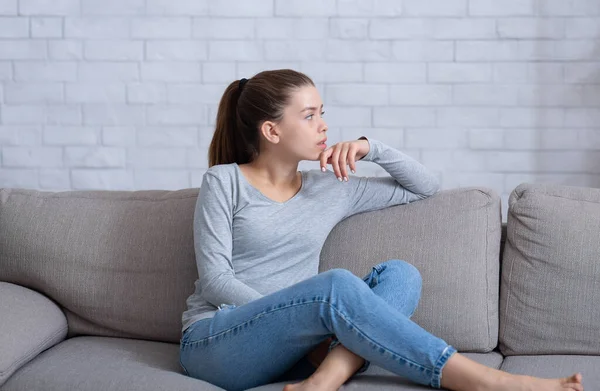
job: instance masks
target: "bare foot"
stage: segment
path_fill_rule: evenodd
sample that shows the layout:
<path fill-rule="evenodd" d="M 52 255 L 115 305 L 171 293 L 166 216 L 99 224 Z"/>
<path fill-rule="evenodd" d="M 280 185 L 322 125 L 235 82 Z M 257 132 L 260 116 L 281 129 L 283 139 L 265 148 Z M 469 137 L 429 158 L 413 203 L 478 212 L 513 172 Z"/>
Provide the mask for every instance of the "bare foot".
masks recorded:
<path fill-rule="evenodd" d="M 491 391 L 570 391 L 583 391 L 584 389 L 581 383 L 582 379 L 581 373 L 577 373 L 568 377 L 553 379 L 548 379 L 522 375 L 513 375 L 503 376 L 503 379 L 494 386 L 488 389 Z"/>

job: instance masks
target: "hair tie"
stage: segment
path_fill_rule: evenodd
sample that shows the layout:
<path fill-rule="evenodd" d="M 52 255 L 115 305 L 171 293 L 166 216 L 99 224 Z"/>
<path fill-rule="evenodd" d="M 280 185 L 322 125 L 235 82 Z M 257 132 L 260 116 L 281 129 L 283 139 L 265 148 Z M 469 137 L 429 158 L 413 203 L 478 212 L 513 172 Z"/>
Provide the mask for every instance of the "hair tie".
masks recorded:
<path fill-rule="evenodd" d="M 239 87 L 240 92 L 241 92 L 244 86 L 248 80 L 249 79 L 243 78 L 241 80 L 240 78 L 238 89 Z"/>

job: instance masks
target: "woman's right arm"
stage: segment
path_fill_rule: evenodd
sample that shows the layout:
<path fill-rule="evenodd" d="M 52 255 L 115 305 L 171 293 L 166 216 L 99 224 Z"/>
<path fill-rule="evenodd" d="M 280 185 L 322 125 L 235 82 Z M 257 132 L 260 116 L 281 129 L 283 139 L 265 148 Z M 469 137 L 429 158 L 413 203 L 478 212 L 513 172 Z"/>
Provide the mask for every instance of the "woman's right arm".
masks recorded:
<path fill-rule="evenodd" d="M 264 296 L 236 278 L 232 260 L 232 230 L 233 210 L 232 195 L 223 184 L 221 180 L 212 173 L 206 172 L 203 177 L 195 209 L 193 229 L 196 261 L 203 298 L 217 307 L 222 304 L 232 304 L 239 306 Z"/>

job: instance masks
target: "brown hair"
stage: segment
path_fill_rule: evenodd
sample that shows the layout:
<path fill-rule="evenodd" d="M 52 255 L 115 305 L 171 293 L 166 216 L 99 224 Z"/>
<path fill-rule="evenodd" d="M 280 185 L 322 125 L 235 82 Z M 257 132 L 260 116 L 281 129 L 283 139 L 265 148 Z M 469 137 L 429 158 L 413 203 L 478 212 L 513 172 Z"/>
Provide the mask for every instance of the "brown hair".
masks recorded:
<path fill-rule="evenodd" d="M 219 103 L 216 121 L 216 127 L 210 144 L 208 153 L 209 167 L 219 164 L 227 164 L 235 162 L 241 164 L 250 162 L 260 153 L 259 146 L 259 129 L 264 121 L 280 121 L 283 117 L 285 106 L 289 103 L 293 91 L 304 86 L 314 86 L 314 82 L 306 74 L 290 69 L 280 69 L 263 71 L 248 79 L 241 89 L 240 94 L 239 80 L 232 82 L 226 89 Z"/>

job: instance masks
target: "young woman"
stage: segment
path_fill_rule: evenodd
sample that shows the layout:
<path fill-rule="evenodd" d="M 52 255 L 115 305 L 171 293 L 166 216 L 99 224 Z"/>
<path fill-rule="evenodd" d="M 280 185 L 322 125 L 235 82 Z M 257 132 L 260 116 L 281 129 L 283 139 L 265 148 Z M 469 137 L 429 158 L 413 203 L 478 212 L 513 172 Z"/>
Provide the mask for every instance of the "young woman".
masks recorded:
<path fill-rule="evenodd" d="M 243 390 L 277 381 L 292 368 L 302 362 L 314 365 L 305 381 L 286 385 L 284 390 L 336 390 L 352 376 L 365 371 L 371 362 L 420 384 L 453 390 L 527 390 L 546 391 L 583 390 L 580 373 L 567 378 L 545 379 L 510 374 L 484 366 L 463 356 L 443 340 L 429 333 L 411 320 L 421 295 L 421 276 L 415 267 L 401 260 L 390 260 L 378 264 L 362 279 L 341 268 L 318 273 L 319 253 L 330 231 L 340 221 L 354 214 L 421 200 L 435 194 L 439 187 L 436 177 L 417 161 L 375 139 L 366 137 L 327 146 L 327 126 L 323 118 L 323 104 L 312 80 L 301 72 L 286 69 L 260 72 L 252 78 L 231 82 L 219 103 L 216 128 L 209 150 L 209 168 L 203 177 L 194 215 L 194 235 L 199 277 L 182 318 L 183 326 L 180 349 L 180 363 L 186 374 L 229 390 Z M 354 177 L 349 175 L 348 166 L 354 174 L 357 160 L 377 162 L 391 177 Z M 321 170 L 296 171 L 301 160 L 320 161 Z"/>

